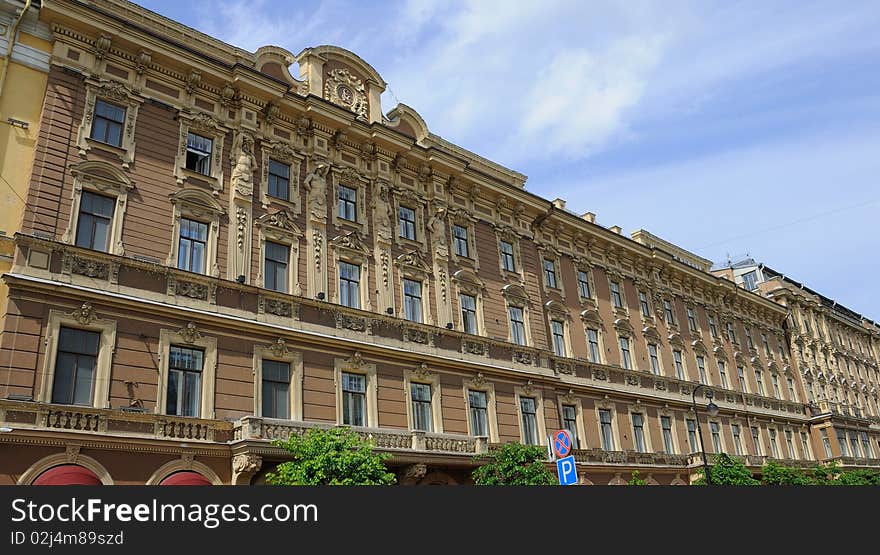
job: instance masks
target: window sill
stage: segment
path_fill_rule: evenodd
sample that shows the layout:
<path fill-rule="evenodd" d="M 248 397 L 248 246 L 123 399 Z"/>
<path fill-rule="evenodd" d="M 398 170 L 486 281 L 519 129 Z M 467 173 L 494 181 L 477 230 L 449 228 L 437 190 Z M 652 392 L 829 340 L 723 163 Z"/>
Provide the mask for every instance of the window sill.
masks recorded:
<path fill-rule="evenodd" d="M 208 185 L 216 191 L 221 191 L 222 186 L 216 177 L 211 177 L 213 176 L 203 174 L 185 167 L 181 167 L 180 172 L 181 178 L 177 181 L 182 185 L 184 181 L 189 180 L 200 181 Z"/>
<path fill-rule="evenodd" d="M 89 150 L 93 149 L 112 154 L 118 156 L 123 163 L 123 167 L 127 168 L 133 160 L 130 150 L 123 147 L 104 142 L 87 136 L 85 140 L 88 145 Z"/>

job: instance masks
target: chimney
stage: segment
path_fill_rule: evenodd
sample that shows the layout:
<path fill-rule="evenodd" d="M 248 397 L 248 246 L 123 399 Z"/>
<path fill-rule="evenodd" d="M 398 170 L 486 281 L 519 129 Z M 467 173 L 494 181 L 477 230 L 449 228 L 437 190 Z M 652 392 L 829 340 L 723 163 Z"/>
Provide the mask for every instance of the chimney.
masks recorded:
<path fill-rule="evenodd" d="M 608 228 L 610 229 L 609 230 L 617 234 L 621 234 L 622 228 L 619 226 L 612 226 Z"/>
<path fill-rule="evenodd" d="M 564 210 L 565 209 L 566 201 L 560 198 L 556 198 L 556 199 L 552 201 L 553 206 L 558 209 L 560 210 Z"/>
<path fill-rule="evenodd" d="M 587 212 L 582 215 L 581 218 L 591 223 L 595 223 L 596 219 L 596 214 L 591 212 Z"/>

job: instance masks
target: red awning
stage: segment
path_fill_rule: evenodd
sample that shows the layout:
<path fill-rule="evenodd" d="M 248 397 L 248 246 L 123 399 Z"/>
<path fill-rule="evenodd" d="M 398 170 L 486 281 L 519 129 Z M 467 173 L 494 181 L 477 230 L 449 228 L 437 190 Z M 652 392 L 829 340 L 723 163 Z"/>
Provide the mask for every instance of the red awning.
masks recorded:
<path fill-rule="evenodd" d="M 161 481 L 159 485 L 173 485 L 196 486 L 209 486 L 213 484 L 210 481 L 199 473 L 191 471 L 180 471 L 170 475 Z"/>
<path fill-rule="evenodd" d="M 66 465 L 62 465 L 51 468 L 41 474 L 33 483 L 33 485 L 77 485 L 100 486 L 102 483 L 96 474 L 90 470 L 81 466 L 71 464 Z"/>

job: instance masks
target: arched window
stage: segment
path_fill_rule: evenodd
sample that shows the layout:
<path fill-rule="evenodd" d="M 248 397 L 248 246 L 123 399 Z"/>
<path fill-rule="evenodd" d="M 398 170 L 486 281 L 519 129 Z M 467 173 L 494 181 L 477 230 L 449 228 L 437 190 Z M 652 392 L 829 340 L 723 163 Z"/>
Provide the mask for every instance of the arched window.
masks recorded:
<path fill-rule="evenodd" d="M 102 485 L 102 482 L 94 472 L 84 467 L 74 464 L 65 464 L 50 468 L 42 473 L 32 484 L 37 486 L 50 485 L 75 485 L 98 486 Z"/>

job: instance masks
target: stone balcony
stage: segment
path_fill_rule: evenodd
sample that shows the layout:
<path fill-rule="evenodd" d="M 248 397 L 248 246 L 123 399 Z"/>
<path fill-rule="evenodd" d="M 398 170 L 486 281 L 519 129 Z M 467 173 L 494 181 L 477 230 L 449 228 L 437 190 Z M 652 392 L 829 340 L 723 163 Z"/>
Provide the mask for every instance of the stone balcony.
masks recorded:
<path fill-rule="evenodd" d="M 654 452 L 620 451 L 606 451 L 602 449 L 594 448 L 592 449 L 580 449 L 572 451 L 576 462 L 590 464 L 612 464 L 635 465 L 684 467 L 688 466 L 688 455 L 683 455 Z"/>

